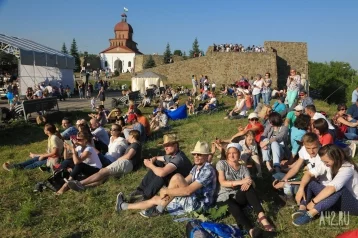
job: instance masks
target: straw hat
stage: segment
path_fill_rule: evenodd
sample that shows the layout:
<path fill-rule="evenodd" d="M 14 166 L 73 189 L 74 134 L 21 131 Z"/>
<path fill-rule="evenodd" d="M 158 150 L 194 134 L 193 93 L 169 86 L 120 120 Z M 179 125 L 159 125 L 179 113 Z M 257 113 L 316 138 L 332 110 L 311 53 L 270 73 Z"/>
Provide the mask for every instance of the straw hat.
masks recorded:
<path fill-rule="evenodd" d="M 195 146 L 193 152 L 192 150 L 191 154 L 211 154 L 209 148 L 209 146 L 207 142 L 198 141 Z"/>
<path fill-rule="evenodd" d="M 159 145 L 161 145 L 165 146 L 166 144 L 179 142 L 179 140 L 176 134 L 167 134 L 163 136 L 163 142 L 158 144 Z"/>

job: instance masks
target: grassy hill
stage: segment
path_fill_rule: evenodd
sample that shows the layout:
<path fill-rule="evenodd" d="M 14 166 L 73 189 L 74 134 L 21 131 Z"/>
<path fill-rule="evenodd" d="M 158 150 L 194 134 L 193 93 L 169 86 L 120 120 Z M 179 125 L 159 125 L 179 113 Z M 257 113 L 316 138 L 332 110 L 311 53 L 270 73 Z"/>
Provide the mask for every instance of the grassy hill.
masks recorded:
<path fill-rule="evenodd" d="M 110 178 L 105 184 L 81 193 L 70 191 L 61 196 L 56 196 L 49 191 L 36 194 L 32 191 L 36 183 L 47 178 L 49 174 L 41 172 L 37 169 L 32 171 L 17 171 L 7 172 L 1 169 L 0 178 L 0 197 L 1 201 L 0 214 L 1 219 L 0 228 L 0 237 L 127 237 L 158 237 L 173 238 L 185 236 L 185 223 L 174 222 L 170 215 L 147 219 L 140 216 L 137 211 L 125 211 L 118 214 L 114 211 L 115 201 L 117 193 L 121 191 L 127 195 L 137 187 L 147 170 L 143 168 L 120 179 Z M 292 207 L 280 207 L 277 202 L 276 195 L 271 188 L 270 177 L 266 171 L 263 180 L 256 180 L 257 190 L 264 202 L 264 208 L 280 233 L 279 237 L 334 237 L 341 232 L 358 227 L 358 218 L 350 216 L 349 226 L 325 226 L 318 220 L 306 226 L 297 228 L 291 224 Z M 246 120 L 224 120 L 224 111 L 211 115 L 202 115 L 170 123 L 181 140 L 180 147 L 192 160 L 190 153 L 197 140 L 212 141 L 215 137 L 224 138 L 230 138 L 237 130 L 238 125 L 243 126 L 247 124 Z M 25 160 L 31 152 L 43 152 L 47 145 L 46 137 L 43 133 L 43 128 L 36 125 L 26 125 L 19 122 L 7 128 L 0 130 L 0 163 L 11 161 L 19 162 Z M 162 139 L 158 138 L 145 144 L 144 157 L 157 155 L 163 153 L 163 148 L 156 146 Z M 316 103 L 319 110 L 326 111 L 330 117 L 335 111 L 335 107 L 321 102 Z M 85 116 L 87 112 L 74 112 L 68 115 L 74 120 Z M 231 107 L 234 103 L 234 98 L 223 98 L 226 105 Z M 230 215 L 221 220 L 230 224 L 235 224 L 234 220 Z M 147 109 L 144 113 L 150 113 L 151 109 Z M 60 116 L 55 119 L 59 122 Z M 337 216 L 334 221 L 338 221 Z"/>

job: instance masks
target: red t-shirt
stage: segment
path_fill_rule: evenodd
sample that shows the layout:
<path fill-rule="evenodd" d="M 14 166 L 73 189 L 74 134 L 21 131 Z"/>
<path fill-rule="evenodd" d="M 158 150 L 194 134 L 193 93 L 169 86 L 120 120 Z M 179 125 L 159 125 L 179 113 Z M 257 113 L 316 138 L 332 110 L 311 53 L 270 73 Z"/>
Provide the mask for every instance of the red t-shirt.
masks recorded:
<path fill-rule="evenodd" d="M 264 126 L 259 122 L 258 122 L 253 126 L 252 124 L 248 124 L 246 127 L 246 129 L 250 129 L 254 127 L 254 126 L 258 128 L 259 129 L 254 132 L 256 133 L 255 138 L 256 142 L 259 143 L 262 135 L 264 131 Z"/>
<path fill-rule="evenodd" d="M 329 144 L 333 144 L 333 138 L 331 134 L 329 133 L 327 133 L 319 136 L 319 140 L 322 146 Z"/>

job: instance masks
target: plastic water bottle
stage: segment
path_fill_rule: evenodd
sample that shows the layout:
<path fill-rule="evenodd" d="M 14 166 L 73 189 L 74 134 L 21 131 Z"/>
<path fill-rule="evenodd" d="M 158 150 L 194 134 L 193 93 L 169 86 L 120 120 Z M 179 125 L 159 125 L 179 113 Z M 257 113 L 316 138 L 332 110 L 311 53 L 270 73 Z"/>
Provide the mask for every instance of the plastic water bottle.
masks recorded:
<path fill-rule="evenodd" d="M 286 182 L 284 185 L 284 192 L 287 197 L 287 198 L 291 198 L 293 196 L 292 192 L 292 188 L 291 184 L 290 184 Z"/>

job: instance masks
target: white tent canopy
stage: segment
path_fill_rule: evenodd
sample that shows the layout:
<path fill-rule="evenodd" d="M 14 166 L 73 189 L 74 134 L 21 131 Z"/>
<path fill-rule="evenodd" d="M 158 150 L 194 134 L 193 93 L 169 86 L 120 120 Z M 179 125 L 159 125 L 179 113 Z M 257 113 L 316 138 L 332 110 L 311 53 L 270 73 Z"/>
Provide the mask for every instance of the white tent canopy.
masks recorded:
<path fill-rule="evenodd" d="M 20 79 L 20 88 L 19 92 L 21 95 L 25 95 L 27 88 L 36 86 L 43 82 L 47 85 L 58 86 L 62 85 L 66 88 L 67 84 L 72 90 L 74 87 L 74 77 L 73 70 L 75 67 L 74 57 L 72 56 L 50 48 L 29 40 L 0 34 L 0 50 L 14 55 L 18 58 L 18 76 Z"/>
<path fill-rule="evenodd" d="M 138 89 L 141 93 L 145 93 L 146 88 L 150 87 L 150 85 L 155 85 L 159 87 L 163 87 L 164 85 L 162 80 L 167 78 L 165 76 L 149 71 L 142 73 L 132 77 L 131 88 L 132 86 L 132 91 L 138 91 Z"/>

